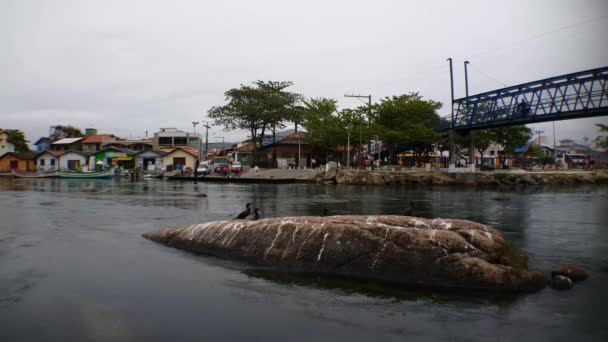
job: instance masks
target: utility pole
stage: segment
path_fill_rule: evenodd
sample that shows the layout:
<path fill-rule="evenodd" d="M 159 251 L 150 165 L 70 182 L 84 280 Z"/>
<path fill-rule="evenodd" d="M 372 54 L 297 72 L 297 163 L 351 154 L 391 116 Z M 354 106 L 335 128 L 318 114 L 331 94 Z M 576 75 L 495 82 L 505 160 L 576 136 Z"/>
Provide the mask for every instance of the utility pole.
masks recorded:
<path fill-rule="evenodd" d="M 206 127 L 206 131 L 205 146 L 205 152 L 204 159 L 206 160 L 208 156 L 208 132 L 210 127 L 206 121 L 204 125 L 202 126 L 205 127 Z"/>
<path fill-rule="evenodd" d="M 369 95 L 362 95 L 358 94 L 356 95 L 348 93 L 344 95 L 344 97 L 355 98 L 367 98 L 368 100 L 368 112 L 369 110 L 368 117 L 368 125 L 369 127 L 371 116 L 371 102 L 372 98 L 371 94 Z M 369 154 L 371 150 L 371 141 L 372 140 L 368 139 L 368 145 L 367 149 L 368 153 Z M 359 126 L 360 138 L 360 153 L 361 151 L 361 143 L 362 145 L 361 136 L 361 126 Z"/>
<path fill-rule="evenodd" d="M 541 133 L 545 133 L 544 132 L 543 130 L 535 130 L 534 133 L 537 134 L 538 134 L 538 144 L 540 148 L 541 142 Z"/>
<path fill-rule="evenodd" d="M 452 58 L 448 58 L 450 69 L 451 93 L 451 128 L 449 132 L 449 169 L 455 168 L 455 144 L 454 129 L 455 125 L 454 114 L 454 90 L 453 75 L 453 71 Z"/>
<path fill-rule="evenodd" d="M 352 128 L 349 124 L 347 127 L 348 136 L 347 134 L 347 157 L 346 166 L 348 169 L 348 167 L 350 163 L 350 136 L 351 128 Z"/>
<path fill-rule="evenodd" d="M 470 138 L 469 153 L 469 162 L 471 170 L 473 173 L 475 170 L 475 166 L 476 162 L 475 157 L 475 142 L 474 137 L 475 135 L 473 130 L 470 130 L 469 133 Z M 469 96 L 468 79 L 468 69 L 467 67 L 469 63 L 470 65 L 469 61 L 465 61 L 464 63 L 465 79 L 465 94 L 467 98 Z"/>
<path fill-rule="evenodd" d="M 195 140 L 196 138 L 196 125 L 200 124 L 198 123 L 200 122 L 194 122 L 194 121 L 192 122 L 193 126 L 193 136 Z M 198 158 L 200 161 L 200 139 L 199 141 L 197 150 L 198 152 Z"/>

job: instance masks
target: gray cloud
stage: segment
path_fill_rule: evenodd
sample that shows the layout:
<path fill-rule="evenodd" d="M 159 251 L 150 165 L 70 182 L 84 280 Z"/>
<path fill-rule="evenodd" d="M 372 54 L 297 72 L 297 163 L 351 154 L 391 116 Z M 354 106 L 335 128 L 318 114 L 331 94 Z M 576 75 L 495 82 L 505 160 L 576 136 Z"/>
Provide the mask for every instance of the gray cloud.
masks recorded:
<path fill-rule="evenodd" d="M 205 2 L 199 1 L 9 1 L 0 2 L 0 127 L 23 129 L 31 141 L 48 133 L 48 126 L 58 123 L 97 128 L 124 136 L 142 136 L 161 127 L 174 127 L 191 130 L 191 121 L 201 121 L 209 107 L 223 103 L 226 89 L 257 80 L 290 80 L 294 82 L 293 90 L 310 97 L 335 97 L 343 108 L 353 107 L 361 102 L 343 98 L 345 92 L 372 94 L 374 99 L 417 90 L 424 96 L 444 103 L 443 114 L 449 113 L 449 79 L 447 57 L 455 58 L 456 97 L 464 95 L 462 63 L 469 59 L 471 92 L 476 93 L 556 75 L 604 66 L 608 60 L 608 50 L 603 34 L 608 31 L 608 6 L 605 1 L 460 1 L 254 1 Z M 602 118 L 557 122 L 558 138 L 596 137 L 595 123 L 608 121 Z M 224 133 L 227 139 L 237 140 L 240 132 Z M 550 124 L 533 125 L 549 132 Z"/>

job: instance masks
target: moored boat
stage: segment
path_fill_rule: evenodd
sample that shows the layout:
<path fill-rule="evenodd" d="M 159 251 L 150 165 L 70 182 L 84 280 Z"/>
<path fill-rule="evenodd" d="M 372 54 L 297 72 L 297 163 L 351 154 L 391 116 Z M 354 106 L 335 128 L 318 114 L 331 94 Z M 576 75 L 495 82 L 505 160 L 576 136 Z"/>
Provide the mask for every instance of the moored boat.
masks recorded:
<path fill-rule="evenodd" d="M 18 178 L 58 178 L 59 176 L 59 171 L 34 172 L 21 172 L 13 169 L 11 172 L 12 176 Z"/>
<path fill-rule="evenodd" d="M 115 175 L 112 169 L 108 169 L 108 170 L 100 172 L 61 172 L 59 175 L 60 178 L 79 179 L 94 179 L 111 178 Z"/>

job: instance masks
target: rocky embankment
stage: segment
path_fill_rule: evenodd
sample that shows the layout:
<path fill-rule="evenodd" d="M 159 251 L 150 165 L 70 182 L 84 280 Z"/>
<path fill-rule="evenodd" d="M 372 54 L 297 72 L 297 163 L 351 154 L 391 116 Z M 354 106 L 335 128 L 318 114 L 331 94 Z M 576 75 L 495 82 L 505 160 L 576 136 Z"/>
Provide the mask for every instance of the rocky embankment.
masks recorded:
<path fill-rule="evenodd" d="M 416 184 L 447 185 L 553 185 L 608 183 L 608 173 L 577 173 L 555 172 L 493 173 L 488 172 L 466 173 L 423 172 L 383 171 L 341 170 L 331 169 L 326 172 L 317 174 L 314 181 L 318 184 L 340 184 L 363 185 L 393 185 Z"/>
<path fill-rule="evenodd" d="M 295 217 L 275 218 L 253 221 L 229 220 L 161 230 L 144 234 L 146 238 L 173 247 L 199 253 L 242 260 L 252 264 L 271 267 L 280 271 L 330 274 L 392 282 L 417 287 L 476 289 L 521 292 L 537 291 L 545 287 L 547 281 L 543 273 L 527 271 L 526 258 L 508 243 L 500 232 L 489 226 L 465 220 L 427 219 L 404 216 L 333 216 L 329 217 Z"/>

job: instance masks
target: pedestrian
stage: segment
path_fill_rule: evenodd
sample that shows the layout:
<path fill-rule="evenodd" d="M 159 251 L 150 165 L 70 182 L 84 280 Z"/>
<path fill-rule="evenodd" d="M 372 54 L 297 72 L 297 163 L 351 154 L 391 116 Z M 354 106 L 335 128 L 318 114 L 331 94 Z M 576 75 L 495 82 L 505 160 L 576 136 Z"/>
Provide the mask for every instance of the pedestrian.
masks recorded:
<path fill-rule="evenodd" d="M 311 160 L 311 165 L 312 169 L 315 169 L 316 163 L 316 159 L 313 157 Z"/>

